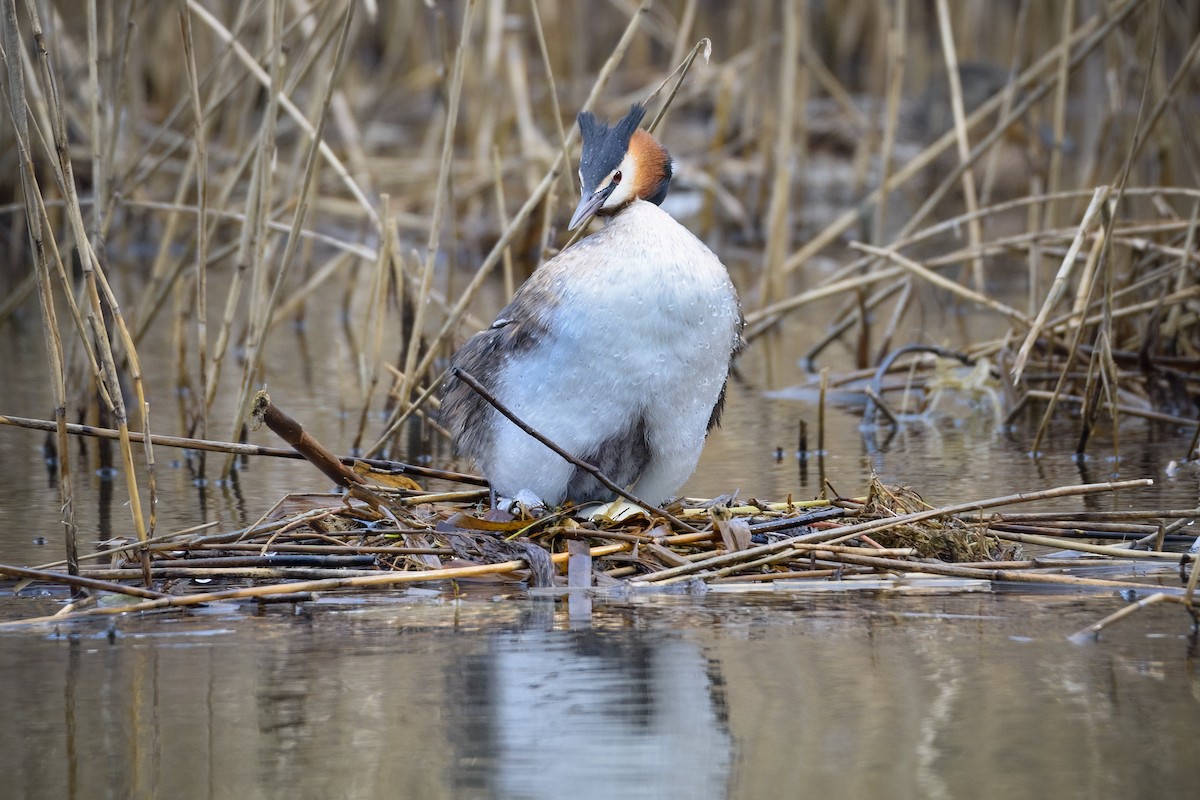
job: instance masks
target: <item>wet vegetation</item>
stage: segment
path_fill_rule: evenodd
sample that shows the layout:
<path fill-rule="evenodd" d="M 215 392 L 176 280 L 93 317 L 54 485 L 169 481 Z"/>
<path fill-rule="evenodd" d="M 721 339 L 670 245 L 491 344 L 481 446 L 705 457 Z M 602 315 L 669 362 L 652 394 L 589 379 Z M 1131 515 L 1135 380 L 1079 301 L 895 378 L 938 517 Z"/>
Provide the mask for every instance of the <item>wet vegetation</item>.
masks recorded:
<path fill-rule="evenodd" d="M 566 244 L 563 215 L 575 199 L 576 111 L 616 112 L 642 100 L 680 163 L 668 207 L 730 264 L 746 312 L 749 347 L 767 346 L 793 316 L 832 303 L 836 319 L 805 359 L 821 392 L 866 399 L 865 425 L 900 426 L 909 414 L 934 414 L 946 394 L 961 395 L 1028 433 L 1030 451 L 1122 452 L 1121 421 L 1141 417 L 1180 431 L 1179 460 L 1196 457 L 1200 395 L 1200 189 L 1200 3 L 1190 0 L 827 3 L 588 2 L 340 2 L 4 3 L 0 271 L 0 328 L 40 308 L 53 420 L 0 417 L 0 423 L 47 428 L 50 451 L 65 454 L 75 434 L 117 438 L 131 511 L 128 543 L 97 571 L 74 545 L 70 459 L 57 462 L 71 577 L 0 568 L 83 586 L 140 579 L 146 608 L 369 585 L 517 574 L 537 586 L 573 557 L 569 583 L 643 591 L 650 585 L 854 584 L 891 589 L 966 590 L 999 580 L 1113 587 L 1113 565 L 1124 565 L 1138 590 L 1191 608 L 1195 557 L 1162 551 L 1196 511 L 1142 509 L 1109 518 L 1002 514 L 989 510 L 1012 502 L 1134 487 L 1139 480 L 1056 488 L 929 509 L 913 491 L 873 483 L 861 497 L 690 500 L 616 521 L 581 522 L 561 513 L 530 521 L 484 516 L 486 493 L 446 455 L 435 399 L 448 357 L 540 263 Z M 227 477 L 238 457 L 282 454 L 243 443 L 256 391 L 272 368 L 270 343 L 285 324 L 341 313 L 356 375 L 353 440 L 324 443 L 358 460 L 302 447 L 351 497 L 289 499 L 244 531 L 158 533 L 154 460 L 163 447 L 190 447 L 202 476 Z M 922 308 L 935 302 L 995 320 L 990 339 L 921 327 Z M 173 597 L 162 581 L 204 574 L 233 582 L 221 592 Z M 175 363 L 147 371 L 138 350 L 150 337 L 172 341 Z M 1016 551 L 1022 545 L 1094 554 L 1068 575 L 1062 562 Z M 395 462 L 416 440 L 438 468 Z M 1143 563 L 1173 567 L 1174 588 L 1145 577 Z M 1051 419 L 1071 418 L 1070 437 L 1047 439 Z M 427 478 L 463 484 L 436 491 L 417 484 Z"/>

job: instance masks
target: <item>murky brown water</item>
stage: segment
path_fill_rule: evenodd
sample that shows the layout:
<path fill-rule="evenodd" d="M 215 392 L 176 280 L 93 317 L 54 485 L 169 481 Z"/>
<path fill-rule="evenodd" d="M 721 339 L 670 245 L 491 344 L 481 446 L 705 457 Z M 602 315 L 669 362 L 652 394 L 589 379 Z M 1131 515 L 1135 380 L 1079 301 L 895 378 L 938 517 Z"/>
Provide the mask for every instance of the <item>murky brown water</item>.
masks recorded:
<path fill-rule="evenodd" d="M 1086 646 L 1069 644 L 1063 636 L 1119 604 L 1110 599 L 962 597 L 884 601 L 853 597 L 836 603 L 720 596 L 698 599 L 655 597 L 597 606 L 590 626 L 573 628 L 554 600 L 489 601 L 383 596 L 366 603 L 319 602 L 298 615 L 279 607 L 258 615 L 224 606 L 186 617 L 148 618 L 0 636 L 6 724 L 0 728 L 0 765 L 9 797 L 392 797 L 651 798 L 766 797 L 1186 797 L 1200 778 L 1195 739 L 1200 710 L 1200 670 L 1179 609 L 1153 609 Z"/>

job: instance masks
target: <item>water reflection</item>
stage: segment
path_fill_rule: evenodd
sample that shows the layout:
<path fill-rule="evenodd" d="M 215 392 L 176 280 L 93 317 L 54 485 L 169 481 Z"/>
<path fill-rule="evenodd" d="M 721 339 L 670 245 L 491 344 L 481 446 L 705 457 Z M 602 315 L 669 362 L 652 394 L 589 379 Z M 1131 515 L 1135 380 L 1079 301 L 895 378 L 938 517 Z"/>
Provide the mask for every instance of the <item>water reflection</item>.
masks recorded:
<path fill-rule="evenodd" d="M 465 723 L 454 727 L 450 734 L 459 767 L 454 773 L 455 786 L 483 797 L 559 798 L 568 785 L 576 798 L 692 798 L 724 796 L 730 776 L 732 750 L 719 666 L 706 658 L 697 644 L 663 632 L 634 638 L 600 631 L 537 632 L 492 635 L 487 652 L 466 661 L 459 676 L 461 683 L 452 694 Z"/>
<path fill-rule="evenodd" d="M 1200 778 L 1194 743 L 1200 708 L 1200 673 L 1181 609 L 1153 607 L 1096 643 L 1072 646 L 1064 637 L 1118 605 L 1102 599 L 982 597 L 835 602 L 741 597 L 664 598 L 626 605 L 597 604 L 590 628 L 572 627 L 561 601 L 447 602 L 393 596 L 362 605 L 325 601 L 298 615 L 279 607 L 253 615 L 227 605 L 183 616 L 121 621 L 64 635 L 25 631 L 0 637 L 0 692 L 7 720 L 0 730 L 0 772 L 6 776 L 5 797 L 328 797 L 515 798 L 562 797 L 1182 797 Z"/>

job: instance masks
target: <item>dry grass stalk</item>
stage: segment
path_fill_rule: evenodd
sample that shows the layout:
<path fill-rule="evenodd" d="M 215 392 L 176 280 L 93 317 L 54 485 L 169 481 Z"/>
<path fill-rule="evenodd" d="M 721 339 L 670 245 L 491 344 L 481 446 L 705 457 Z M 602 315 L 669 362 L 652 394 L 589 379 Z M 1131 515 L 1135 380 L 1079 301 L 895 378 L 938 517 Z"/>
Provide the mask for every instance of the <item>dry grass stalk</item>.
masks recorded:
<path fill-rule="evenodd" d="M 773 303 L 783 291 L 783 267 L 790 236 L 789 216 L 791 208 L 792 166 L 803 154 L 796 152 L 796 137 L 797 119 L 796 109 L 798 99 L 802 104 L 807 98 L 807 69 L 801 74 L 798 64 L 801 41 L 801 26 L 807 23 L 807 2 L 801 0 L 783 5 L 783 27 L 781 61 L 781 70 L 778 80 L 778 103 L 775 121 L 775 135 L 771 156 L 771 169 L 766 172 L 773 175 L 767 214 L 767 238 L 758 301 L 763 305 Z"/>
<path fill-rule="evenodd" d="M 460 110 L 462 84 L 474 5 L 473 0 L 468 0 L 463 17 L 461 39 L 456 52 L 451 82 L 438 176 L 434 198 L 433 214 L 426 249 L 419 293 L 415 301 L 415 319 L 413 325 L 414 332 L 407 345 L 401 382 L 397 393 L 400 401 L 400 411 L 404 410 L 415 382 L 425 372 L 415 373 L 428 296 L 432 286 L 434 262 L 440 247 L 440 238 L 449 187 L 451 162 L 454 152 L 454 133 Z"/>
<path fill-rule="evenodd" d="M 150 438 L 155 445 L 223 453 L 240 456 L 261 456 L 300 459 L 302 455 L 293 450 L 249 444 L 196 439 L 153 434 Z M 375 467 L 409 473 L 420 476 L 474 484 L 484 484 L 483 478 L 475 475 L 381 459 L 362 459 L 352 456 L 339 456 L 338 460 L 345 464 L 351 464 L 360 459 Z M 119 440 L 120 431 L 70 423 L 66 423 L 65 428 L 67 434 L 114 440 Z M 9 416 L 0 416 L 0 424 L 37 430 L 56 431 L 56 422 Z M 146 437 L 141 432 L 129 432 L 130 441 L 144 443 Z"/>

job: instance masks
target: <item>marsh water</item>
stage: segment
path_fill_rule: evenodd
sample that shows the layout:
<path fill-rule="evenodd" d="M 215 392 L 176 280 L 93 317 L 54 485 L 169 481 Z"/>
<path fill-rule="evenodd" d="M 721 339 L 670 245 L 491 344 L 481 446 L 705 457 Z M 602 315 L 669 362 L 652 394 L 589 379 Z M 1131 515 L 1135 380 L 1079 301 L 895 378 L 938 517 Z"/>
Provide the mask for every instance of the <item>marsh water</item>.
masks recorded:
<path fill-rule="evenodd" d="M 1178 610 L 1155 609 L 1096 643 L 1072 645 L 1063 636 L 1120 603 L 1110 598 L 967 596 L 898 602 L 858 598 L 837 603 L 719 594 L 702 599 L 658 597 L 598 605 L 586 626 L 572 627 L 555 600 L 490 601 L 486 595 L 454 600 L 417 594 L 259 611 L 217 606 L 190 615 L 4 635 L 0 656 L 7 722 L 0 731 L 0 761 L 10 797 L 394 797 L 645 798 L 774 797 L 1183 797 L 1200 777 L 1196 743 L 1200 682 Z"/>
<path fill-rule="evenodd" d="M 1151 607 L 1092 642 L 1071 644 L 1066 636 L 1125 604 L 1114 594 L 973 594 L 943 597 L 813 599 L 781 592 L 597 598 L 589 618 L 571 617 L 562 598 L 529 597 L 512 584 L 477 584 L 458 599 L 432 589 L 370 594 L 364 600 L 328 596 L 301 606 L 218 605 L 185 613 L 0 632 L 0 685 L 6 724 L 0 728 L 0 768 L 7 797 L 912 797 L 1178 797 L 1200 785 L 1200 664 L 1183 610 Z M 1118 460 L 1105 445 L 1083 460 L 1058 443 L 1037 460 L 1028 457 L 1029 429 L 1000 427 L 988 407 L 949 396 L 938 414 L 908 421 L 899 432 L 863 428 L 855 407 L 830 407 L 825 458 L 796 456 L 799 421 L 815 436 L 815 394 L 795 360 L 825 322 L 810 314 L 755 345 L 741 360 L 724 427 L 713 436 L 686 494 L 811 498 L 825 479 L 841 494 L 860 494 L 872 472 L 941 503 L 1110 478 L 1153 477 L 1152 490 L 1061 501 L 1052 508 L 1195 507 L 1198 479 L 1193 466 L 1167 471 L 1186 444 L 1180 431 L 1144 422 L 1124 426 Z M 195 481 L 194 459 L 159 449 L 159 532 L 215 520 L 220 530 L 250 524 L 287 491 L 324 491 L 325 481 L 301 463 L 258 460 L 245 463 L 235 484 Z M 339 319 L 310 314 L 306 325 L 278 337 L 268 382 L 274 397 L 334 448 L 347 441 L 355 416 Z M 27 565 L 52 561 L 62 554 L 57 497 L 37 432 L 0 428 L 0 561 Z M 96 441 L 79 442 L 70 456 L 78 477 L 76 515 L 86 550 L 131 530 L 121 481 L 101 468 Z M 6 364 L 5 413 L 47 416 L 40 333 L 32 312 L 0 340 Z M 0 619 L 51 613 L 66 597 L 36 587 L 0 600 Z M 964 323 L 950 305 L 931 303 L 925 325 L 995 324 L 979 314 Z M 149 351 L 150 374 L 170 374 L 166 345 Z M 169 393 L 154 410 L 166 425 L 172 411 Z M 264 430 L 251 440 L 271 444 Z"/>

